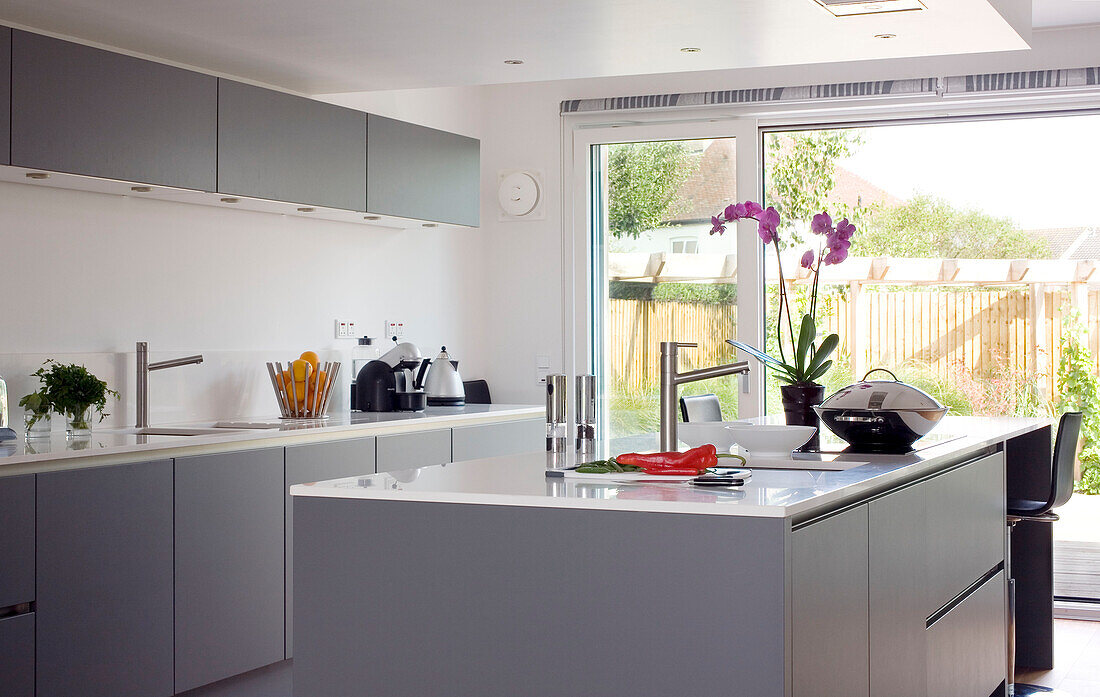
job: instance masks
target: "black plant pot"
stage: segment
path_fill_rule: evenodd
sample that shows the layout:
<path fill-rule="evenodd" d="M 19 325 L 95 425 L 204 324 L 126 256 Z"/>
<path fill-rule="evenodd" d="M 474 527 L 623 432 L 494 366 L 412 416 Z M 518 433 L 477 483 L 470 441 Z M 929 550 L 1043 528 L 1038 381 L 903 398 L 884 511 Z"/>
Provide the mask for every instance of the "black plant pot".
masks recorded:
<path fill-rule="evenodd" d="M 816 451 L 820 450 L 820 420 L 813 407 L 820 404 L 824 401 L 825 389 L 823 385 L 811 383 L 784 385 L 780 388 L 786 425 L 805 425 L 817 427 L 818 430 L 808 442 L 797 450 L 801 452 Z"/>

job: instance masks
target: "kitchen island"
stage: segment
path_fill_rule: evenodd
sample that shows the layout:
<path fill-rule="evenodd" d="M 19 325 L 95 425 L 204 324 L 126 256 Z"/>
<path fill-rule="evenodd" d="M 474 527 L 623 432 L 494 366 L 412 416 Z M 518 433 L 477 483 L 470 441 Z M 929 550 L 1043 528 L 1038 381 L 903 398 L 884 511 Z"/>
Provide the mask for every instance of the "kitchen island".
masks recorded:
<path fill-rule="evenodd" d="M 1049 459 L 1050 425 L 1048 420 L 956 417 L 940 424 L 940 443 L 907 455 L 840 454 L 834 459 L 857 464 L 840 471 L 756 469 L 744 487 L 716 490 L 683 484 L 602 482 L 546 476 L 546 453 L 493 458 L 291 487 L 295 512 L 295 695 L 314 697 L 365 695 L 615 695 L 751 695 L 761 697 L 882 695 L 984 697 L 1003 689 L 1006 673 L 1005 461 L 1045 440 Z"/>

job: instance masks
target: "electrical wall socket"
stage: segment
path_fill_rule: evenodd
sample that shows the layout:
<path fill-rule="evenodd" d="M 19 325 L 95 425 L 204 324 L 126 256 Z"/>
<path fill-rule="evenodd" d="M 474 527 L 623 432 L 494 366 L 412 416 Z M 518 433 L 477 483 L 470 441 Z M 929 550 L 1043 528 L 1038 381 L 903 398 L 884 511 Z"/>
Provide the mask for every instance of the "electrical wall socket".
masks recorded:
<path fill-rule="evenodd" d="M 358 337 L 355 322 L 346 320 L 341 320 L 337 319 L 335 322 L 335 338 L 339 339 L 356 338 Z"/>
<path fill-rule="evenodd" d="M 404 340 L 405 334 L 405 323 L 401 321 L 392 320 L 385 323 L 385 330 L 383 336 L 384 339 L 388 340 L 396 336 L 399 341 Z"/>

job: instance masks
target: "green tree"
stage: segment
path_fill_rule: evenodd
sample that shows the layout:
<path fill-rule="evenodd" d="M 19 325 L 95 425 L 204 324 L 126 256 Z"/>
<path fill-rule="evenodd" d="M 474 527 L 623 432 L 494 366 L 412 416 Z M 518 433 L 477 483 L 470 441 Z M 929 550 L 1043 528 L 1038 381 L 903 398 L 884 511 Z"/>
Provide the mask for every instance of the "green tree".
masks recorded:
<path fill-rule="evenodd" d="M 858 235 L 853 238 L 852 254 L 860 256 L 890 256 L 932 258 L 1044 258 L 1050 255 L 1049 243 L 1019 230 L 1010 218 L 994 216 L 979 210 L 958 208 L 943 199 L 920 193 L 905 204 L 874 211 L 869 215 Z"/>
<path fill-rule="evenodd" d="M 611 234 L 615 237 L 637 238 L 643 232 L 666 226 L 666 221 L 674 219 L 686 205 L 678 196 L 679 189 L 691 174 L 696 163 L 683 142 L 673 141 L 618 144 L 609 147 L 607 157 L 609 222 Z"/>
<path fill-rule="evenodd" d="M 1081 468 L 1081 476 L 1076 488 L 1078 492 L 1096 495 L 1100 493 L 1100 380 L 1093 368 L 1094 362 L 1088 347 L 1087 336 L 1079 313 L 1071 313 L 1064 319 L 1061 357 L 1057 372 L 1058 406 L 1059 412 L 1078 411 L 1083 413 L 1081 433 L 1083 444 L 1079 457 Z"/>

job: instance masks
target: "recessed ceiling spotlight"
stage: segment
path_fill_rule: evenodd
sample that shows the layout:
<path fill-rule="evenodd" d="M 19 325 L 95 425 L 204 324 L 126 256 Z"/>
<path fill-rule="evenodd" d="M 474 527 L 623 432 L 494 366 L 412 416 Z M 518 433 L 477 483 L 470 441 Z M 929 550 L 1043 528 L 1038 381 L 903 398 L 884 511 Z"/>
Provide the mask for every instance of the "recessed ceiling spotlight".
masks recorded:
<path fill-rule="evenodd" d="M 148 193 L 152 191 L 152 187 L 148 186 L 131 186 L 130 188 L 132 192 L 143 193 Z"/>
<path fill-rule="evenodd" d="M 918 11 L 927 9 L 920 0 L 814 0 L 815 3 L 824 8 L 832 14 L 838 17 L 906 11 Z"/>
<path fill-rule="evenodd" d="M 880 33 L 874 35 L 874 38 L 879 39 L 893 39 L 897 37 L 897 35 L 892 33 Z"/>
<path fill-rule="evenodd" d="M 503 62 L 507 65 L 520 65 L 524 64 L 524 60 L 518 59 L 508 59 Z"/>
<path fill-rule="evenodd" d="M 30 179 L 37 180 L 42 180 L 50 178 L 50 173 L 40 172 L 30 172 L 25 174 L 25 177 Z"/>
<path fill-rule="evenodd" d="M 311 213 L 315 211 L 315 208 L 311 207 L 299 207 L 298 206 L 297 211 L 303 213 Z"/>
<path fill-rule="evenodd" d="M 373 215 L 368 215 L 363 217 L 364 220 L 371 221 L 376 221 L 381 219 L 381 216 Z"/>
<path fill-rule="evenodd" d="M 423 223 L 422 226 L 426 228 L 431 228 L 438 227 L 438 224 L 434 223 Z"/>
<path fill-rule="evenodd" d="M 699 53 L 702 49 L 698 47 L 684 47 L 679 50 L 683 53 Z"/>
<path fill-rule="evenodd" d="M 231 197 L 224 197 L 219 200 L 223 203 L 230 204 L 235 204 L 239 202 L 239 198 Z"/>

